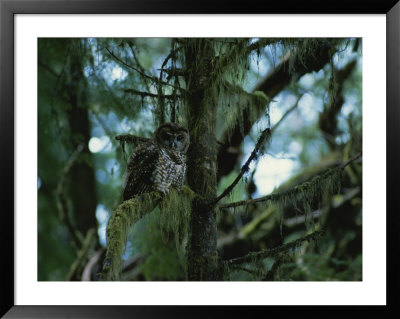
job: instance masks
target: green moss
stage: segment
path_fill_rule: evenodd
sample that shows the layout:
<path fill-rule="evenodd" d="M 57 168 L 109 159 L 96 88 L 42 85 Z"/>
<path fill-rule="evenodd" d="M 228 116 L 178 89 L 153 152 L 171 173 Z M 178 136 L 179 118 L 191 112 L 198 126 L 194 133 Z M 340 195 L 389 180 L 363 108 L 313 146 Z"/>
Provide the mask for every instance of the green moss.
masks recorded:
<path fill-rule="evenodd" d="M 318 206 L 319 208 L 323 202 L 327 200 L 333 195 L 340 192 L 341 184 L 341 179 L 344 167 L 340 166 L 332 169 L 329 169 L 323 173 L 318 175 L 307 181 L 296 186 L 289 190 L 275 193 L 260 198 L 256 200 L 240 201 L 231 204 L 234 213 L 240 210 L 235 210 L 235 207 L 257 203 L 263 203 L 268 201 L 270 206 L 275 204 L 282 212 L 286 206 L 293 206 L 294 209 L 301 214 L 306 214 L 307 228 L 314 228 L 313 221 L 311 214 L 313 209 Z M 257 218 L 255 218 L 253 223 L 257 223 Z M 220 206 L 224 209 L 224 204 Z M 258 217 L 262 218 L 262 214 Z M 245 213 L 247 210 L 245 207 Z"/>
<path fill-rule="evenodd" d="M 243 132 L 243 118 L 253 121 L 258 119 L 262 113 L 266 111 L 270 99 L 261 92 L 248 93 L 242 88 L 250 66 L 250 59 L 254 56 L 259 57 L 261 49 L 269 43 L 273 43 L 277 41 L 254 41 L 249 38 L 227 39 L 219 38 L 215 39 L 210 38 L 206 39 L 173 39 L 171 48 L 174 53 L 171 57 L 170 62 L 171 67 L 177 64 L 182 65 L 185 81 L 179 82 L 194 95 L 200 93 L 203 104 L 214 110 L 217 109 L 224 121 L 223 127 L 227 126 L 228 135 L 232 134 L 232 130 L 238 123 Z M 183 106 L 179 108 L 179 114 L 186 118 L 198 119 L 201 118 L 189 110 L 187 96 L 185 96 L 186 102 Z M 200 129 L 201 125 L 192 121 L 191 127 L 193 135 L 197 135 L 196 129 Z M 164 107 L 159 103 L 158 110 Z M 242 116 L 245 111 L 246 116 Z"/>
<path fill-rule="evenodd" d="M 192 271 L 189 273 L 188 278 L 190 280 L 202 281 L 215 280 L 221 280 L 223 277 L 223 268 L 221 268 L 222 263 L 216 251 L 211 255 L 203 255 L 193 254 L 193 250 L 192 253 L 188 258 L 189 258 Z M 211 274 L 212 278 L 209 278 Z"/>
<path fill-rule="evenodd" d="M 305 225 L 308 230 L 315 230 L 314 219 L 312 215 L 313 210 L 316 206 L 321 207 L 322 203 L 327 200 L 333 195 L 340 192 L 341 180 L 343 170 L 342 166 L 337 168 L 329 169 L 322 174 L 316 176 L 309 181 L 301 184 L 286 192 L 282 193 L 282 196 L 277 196 L 274 201 L 284 207 L 291 204 L 299 214 L 305 214 Z"/>
<path fill-rule="evenodd" d="M 129 229 L 133 225 L 146 214 L 153 210 L 162 196 L 157 192 L 150 193 L 137 196 L 120 204 L 113 212 L 108 222 L 107 229 L 107 252 L 103 267 L 102 279 L 107 280 L 118 280 L 122 269 L 122 256 L 124 252 Z"/>
<path fill-rule="evenodd" d="M 279 262 L 286 259 L 292 259 L 294 256 L 294 252 L 299 251 L 300 247 L 308 242 L 317 242 L 318 240 L 324 233 L 323 231 L 316 231 L 314 232 L 290 242 L 271 249 L 265 249 L 255 252 L 251 252 L 242 257 L 222 262 L 225 264 L 220 267 L 225 271 L 229 271 L 229 274 L 224 274 L 225 278 L 233 272 L 240 271 L 244 271 L 251 274 L 251 280 L 261 280 L 267 276 L 270 267 L 271 257 L 274 262 Z"/>
<path fill-rule="evenodd" d="M 160 217 L 160 225 L 162 234 L 165 240 L 168 240 L 168 234 L 172 232 L 174 236 L 177 251 L 181 261 L 181 263 L 185 264 L 185 250 L 188 238 L 188 226 L 190 218 L 191 208 L 192 201 L 195 195 L 189 187 L 183 186 L 180 192 L 172 189 L 164 200 L 160 204 L 160 208 L 161 212 Z"/>
<path fill-rule="evenodd" d="M 249 93 L 244 90 L 238 85 L 233 85 L 228 82 L 223 82 L 219 90 L 219 94 L 217 96 L 217 101 L 218 111 L 220 114 L 219 118 L 224 119 L 224 127 L 227 133 L 228 138 L 230 138 L 236 126 L 238 125 L 242 134 L 244 135 L 244 123 L 243 121 L 245 118 L 252 123 L 256 122 L 264 112 L 268 121 L 269 117 L 269 111 L 268 107 L 271 100 L 264 92 L 258 91 L 251 93 Z"/>
<path fill-rule="evenodd" d="M 234 273 L 241 272 L 240 276 L 234 274 L 234 278 L 242 278 L 244 272 L 246 273 L 245 277 L 255 281 L 265 277 L 268 273 L 264 263 L 260 261 L 266 258 L 277 258 L 280 260 L 285 257 L 296 251 L 307 242 L 313 242 L 318 245 L 318 240 L 323 232 L 314 225 L 312 210 L 315 205 L 321 206 L 322 201 L 329 199 L 334 194 L 340 192 L 341 182 L 341 178 L 343 171 L 343 167 L 339 166 L 328 170 L 297 186 L 289 190 L 267 196 L 270 202 L 268 209 L 262 214 L 257 216 L 241 230 L 240 234 L 243 237 L 252 232 L 262 222 L 266 219 L 271 217 L 276 210 L 283 211 L 283 207 L 291 205 L 300 213 L 305 215 L 305 224 L 308 231 L 312 230 L 312 233 L 287 244 L 270 249 L 262 250 L 258 252 L 251 252 L 243 258 L 243 262 L 225 263 L 221 267 L 224 272 L 224 278 L 230 278 L 225 272 Z M 271 219 L 271 223 L 276 222 Z M 282 227 L 282 218 L 280 227 Z"/>
<path fill-rule="evenodd" d="M 159 204 L 161 209 L 160 222 L 161 228 L 164 233 L 171 231 L 175 234 L 175 238 L 178 252 L 182 251 L 182 246 L 186 237 L 188 221 L 190 213 L 191 201 L 193 197 L 193 193 L 188 187 L 184 186 L 180 192 L 172 188 L 169 193 L 163 198 L 161 194 L 157 192 L 153 192 L 140 195 L 124 202 L 112 213 L 107 226 L 107 252 L 103 268 L 102 279 L 107 280 L 118 280 L 122 269 L 122 256 L 124 253 L 128 235 L 130 229 L 136 223 L 145 215 L 149 213 Z"/>

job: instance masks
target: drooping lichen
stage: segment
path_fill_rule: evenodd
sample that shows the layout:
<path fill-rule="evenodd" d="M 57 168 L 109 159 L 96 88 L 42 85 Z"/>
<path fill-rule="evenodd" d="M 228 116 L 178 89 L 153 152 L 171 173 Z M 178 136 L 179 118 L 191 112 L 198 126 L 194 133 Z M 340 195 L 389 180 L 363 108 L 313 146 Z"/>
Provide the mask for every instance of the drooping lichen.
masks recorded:
<path fill-rule="evenodd" d="M 245 237 L 267 219 L 271 225 L 279 222 L 281 235 L 283 239 L 282 231 L 283 217 L 282 213 L 288 206 L 292 206 L 298 213 L 304 215 L 304 223 L 307 230 L 313 233 L 290 243 L 270 249 L 257 252 L 252 252 L 236 261 L 222 262 L 221 268 L 224 273 L 224 278 L 229 278 L 229 273 L 240 272 L 245 272 L 251 275 L 252 280 L 260 280 L 264 278 L 273 276 L 274 269 L 270 274 L 262 261 L 266 258 L 280 258 L 294 252 L 305 242 L 313 242 L 318 244 L 318 239 L 323 233 L 314 223 L 313 208 L 320 207 L 323 201 L 328 199 L 334 194 L 340 192 L 341 180 L 343 169 L 343 165 L 335 168 L 329 169 L 305 182 L 296 186 L 289 190 L 273 194 L 260 198 L 260 202 L 269 201 L 267 210 L 253 218 L 252 221 L 243 227 L 240 232 L 240 237 Z M 219 206 L 218 212 L 225 208 L 229 208 L 230 211 L 243 206 L 253 205 L 258 202 L 253 200 L 235 202 L 231 207 L 229 204 Z M 276 219 L 279 215 L 274 212 L 280 212 L 280 221 Z M 241 208 L 240 213 L 246 212 L 248 210 Z M 264 228 L 268 226 L 263 224 Z"/>
<path fill-rule="evenodd" d="M 156 192 L 152 192 L 143 195 L 139 195 L 129 200 L 125 201 L 114 210 L 108 222 L 107 229 L 107 251 L 103 266 L 103 270 L 100 278 L 107 281 L 114 280 L 118 280 L 122 269 L 122 256 L 124 252 L 128 234 L 130 227 L 146 214 L 152 211 L 162 198 L 160 193 Z"/>
<path fill-rule="evenodd" d="M 188 238 L 188 226 L 190 217 L 192 201 L 195 195 L 189 187 L 183 186 L 180 192 L 172 189 L 164 200 L 160 204 L 160 225 L 162 234 L 166 241 L 167 240 L 171 232 L 174 236 L 176 247 L 181 262 L 184 266 L 185 270 L 185 250 Z"/>
<path fill-rule="evenodd" d="M 235 127 L 238 126 L 242 135 L 244 135 L 244 118 L 246 118 L 250 121 L 255 122 L 260 118 L 260 114 L 264 112 L 268 123 L 269 119 L 269 111 L 268 107 L 271 100 L 264 92 L 258 91 L 248 93 L 239 86 L 235 86 L 228 83 L 225 83 L 221 86 L 217 101 L 218 110 L 220 114 L 219 118 L 223 119 L 224 123 L 224 128 L 228 135 L 228 142 L 232 134 Z"/>
<path fill-rule="evenodd" d="M 174 189 L 170 189 L 170 192 L 164 198 L 159 192 L 153 192 L 139 195 L 129 200 L 125 201 L 114 210 L 109 220 L 107 227 L 107 251 L 103 267 L 103 271 L 101 275 L 101 279 L 109 281 L 118 280 L 122 269 L 122 256 L 124 253 L 129 231 L 133 225 L 139 221 L 144 216 L 152 211 L 158 204 L 161 210 L 160 219 L 161 230 L 165 233 L 171 231 L 175 234 L 176 245 L 179 253 L 183 252 L 187 230 L 187 226 L 190 213 L 191 201 L 193 197 L 193 193 L 188 187 L 184 186 L 180 192 Z"/>
<path fill-rule="evenodd" d="M 212 38 L 205 39 L 173 39 L 172 44 L 172 54 L 165 66 L 171 69 L 178 67 L 183 76 L 171 77 L 187 90 L 183 97 L 185 101 L 176 114 L 174 107 L 173 118 L 183 114 L 185 119 L 196 117 L 188 108 L 188 93 L 202 92 L 203 105 L 208 105 L 220 113 L 218 118 L 224 118 L 224 122 L 217 126 L 229 131 L 229 137 L 235 126 L 239 124 L 243 131 L 243 124 L 244 118 L 256 121 L 264 111 L 268 115 L 267 107 L 270 100 L 263 92 L 246 92 L 243 87 L 250 65 L 251 59 L 255 56 L 259 57 L 262 49 L 269 44 L 276 43 L 277 39 L 262 39 L 240 38 L 236 39 Z M 191 125 L 194 132 L 198 125 Z"/>
<path fill-rule="evenodd" d="M 291 206 L 301 214 L 305 215 L 304 221 L 307 230 L 312 232 L 312 233 L 290 243 L 270 249 L 262 250 L 258 252 L 251 252 L 243 257 L 228 261 L 224 261 L 221 267 L 224 272 L 224 277 L 229 279 L 229 275 L 235 272 L 244 272 L 251 275 L 252 280 L 260 280 L 274 275 L 272 269 L 270 273 L 262 261 L 266 258 L 277 258 L 279 259 L 296 251 L 306 242 L 313 242 L 318 245 L 318 240 L 323 233 L 314 223 L 313 207 L 321 205 L 323 201 L 329 198 L 334 194 L 340 191 L 341 181 L 341 177 L 343 170 L 343 165 L 335 168 L 329 169 L 305 182 L 296 186 L 289 190 L 265 196 L 262 201 L 270 201 L 269 208 L 262 214 L 254 218 L 253 221 L 244 227 L 241 232 L 242 236 L 247 232 L 252 231 L 257 225 L 266 218 L 265 213 L 270 215 L 277 210 L 272 207 L 276 207 L 280 212 L 284 211 L 283 207 Z M 242 201 L 240 206 L 254 204 L 254 202 Z M 282 225 L 283 219 L 281 214 L 280 227 L 282 237 Z M 239 206 L 230 206 L 227 204 L 228 207 L 234 208 Z M 222 204 L 220 210 L 224 207 Z"/>
<path fill-rule="evenodd" d="M 341 178 L 344 167 L 340 166 L 338 167 L 329 169 L 322 173 L 315 176 L 311 179 L 285 191 L 277 192 L 255 199 L 245 200 L 227 204 L 221 204 L 219 209 L 223 209 L 231 207 L 235 207 L 263 202 L 270 202 L 285 207 L 292 204 L 297 209 L 301 211 L 309 211 L 311 207 L 320 204 L 324 198 L 329 197 L 334 194 L 340 192 L 341 182 Z"/>
<path fill-rule="evenodd" d="M 320 237 L 325 233 L 322 229 L 311 233 L 305 236 L 285 244 L 269 249 L 265 249 L 255 252 L 251 252 L 242 257 L 226 260 L 221 262 L 221 268 L 224 273 L 224 278 L 229 278 L 229 275 L 234 271 L 245 271 L 252 274 L 254 280 L 259 280 L 268 274 L 268 270 L 265 263 L 263 261 L 267 258 L 275 258 L 275 261 L 290 256 L 290 253 L 297 251 L 304 243 L 317 242 Z"/>

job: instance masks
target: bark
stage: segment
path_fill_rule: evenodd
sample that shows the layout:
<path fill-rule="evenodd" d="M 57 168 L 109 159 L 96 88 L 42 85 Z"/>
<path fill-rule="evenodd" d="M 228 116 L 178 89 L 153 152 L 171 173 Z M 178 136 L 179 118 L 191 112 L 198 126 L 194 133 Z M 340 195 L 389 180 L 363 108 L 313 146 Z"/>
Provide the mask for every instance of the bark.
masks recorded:
<path fill-rule="evenodd" d="M 84 65 L 82 59 L 82 55 L 76 50 L 71 50 L 69 62 L 68 75 L 68 79 L 65 85 L 67 89 L 69 101 L 71 107 L 68 113 L 73 147 L 76 148 L 82 144 L 84 148 L 81 153 L 79 160 L 75 162 L 70 171 L 70 186 L 69 193 L 72 205 L 73 217 L 76 227 L 84 236 L 89 229 L 97 227 L 95 214 L 97 202 L 97 198 L 95 188 L 95 180 L 92 156 L 88 148 L 88 144 L 90 137 L 90 127 L 88 110 L 87 83 L 83 71 Z M 74 47 L 79 44 L 75 41 Z"/>
<path fill-rule="evenodd" d="M 187 99 L 188 117 L 188 127 L 190 132 L 191 144 L 188 153 L 188 165 L 187 178 L 190 188 L 198 195 L 193 202 L 190 220 L 190 230 L 187 251 L 188 256 L 187 273 L 188 279 L 196 281 L 213 280 L 218 280 L 218 267 L 216 221 L 216 212 L 210 203 L 216 196 L 216 163 L 217 157 L 215 141 L 216 109 L 207 98 L 205 85 L 202 80 L 208 76 L 203 72 L 210 72 L 210 68 L 195 66 L 196 56 L 200 53 L 190 47 L 186 47 L 185 57 L 187 70 L 191 70 L 186 79 L 186 83 L 189 83 Z M 207 56 L 206 42 L 199 39 L 196 46 Z"/>

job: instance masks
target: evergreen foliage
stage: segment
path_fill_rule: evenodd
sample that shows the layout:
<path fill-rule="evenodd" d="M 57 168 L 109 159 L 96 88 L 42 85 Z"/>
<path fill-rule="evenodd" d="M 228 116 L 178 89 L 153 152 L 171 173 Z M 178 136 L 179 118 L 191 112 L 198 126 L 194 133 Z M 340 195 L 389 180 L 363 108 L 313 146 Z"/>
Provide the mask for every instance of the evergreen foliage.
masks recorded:
<path fill-rule="evenodd" d="M 361 39 L 309 38 L 276 38 L 266 39 L 234 38 L 38 39 L 38 116 L 39 120 L 38 197 L 38 280 L 97 280 L 96 274 L 101 273 L 101 280 L 361 280 L 362 190 L 362 166 L 360 162 L 362 145 Z M 192 139 L 188 154 L 187 185 L 179 192 L 172 190 L 165 198 L 157 193 L 144 194 L 121 203 L 121 187 L 127 159 L 137 145 L 151 137 L 156 127 L 167 121 L 177 122 L 188 127 Z M 291 163 L 291 171 L 271 188 L 263 190 L 275 177 L 260 174 L 267 160 L 278 168 L 281 163 Z"/>

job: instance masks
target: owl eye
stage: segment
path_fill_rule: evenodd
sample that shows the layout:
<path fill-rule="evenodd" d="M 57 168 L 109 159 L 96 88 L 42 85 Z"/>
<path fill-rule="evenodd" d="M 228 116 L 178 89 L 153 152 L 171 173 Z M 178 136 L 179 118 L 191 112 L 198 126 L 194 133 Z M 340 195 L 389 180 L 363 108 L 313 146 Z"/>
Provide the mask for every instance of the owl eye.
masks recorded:
<path fill-rule="evenodd" d="M 163 131 L 161 133 L 161 137 L 163 140 L 167 140 L 171 138 L 171 134 L 167 132 Z"/>
<path fill-rule="evenodd" d="M 183 139 L 183 135 L 178 135 L 177 139 L 178 141 L 182 141 Z"/>
<path fill-rule="evenodd" d="M 160 134 L 161 137 L 165 139 L 167 136 L 166 132 L 165 131 L 161 131 Z"/>

